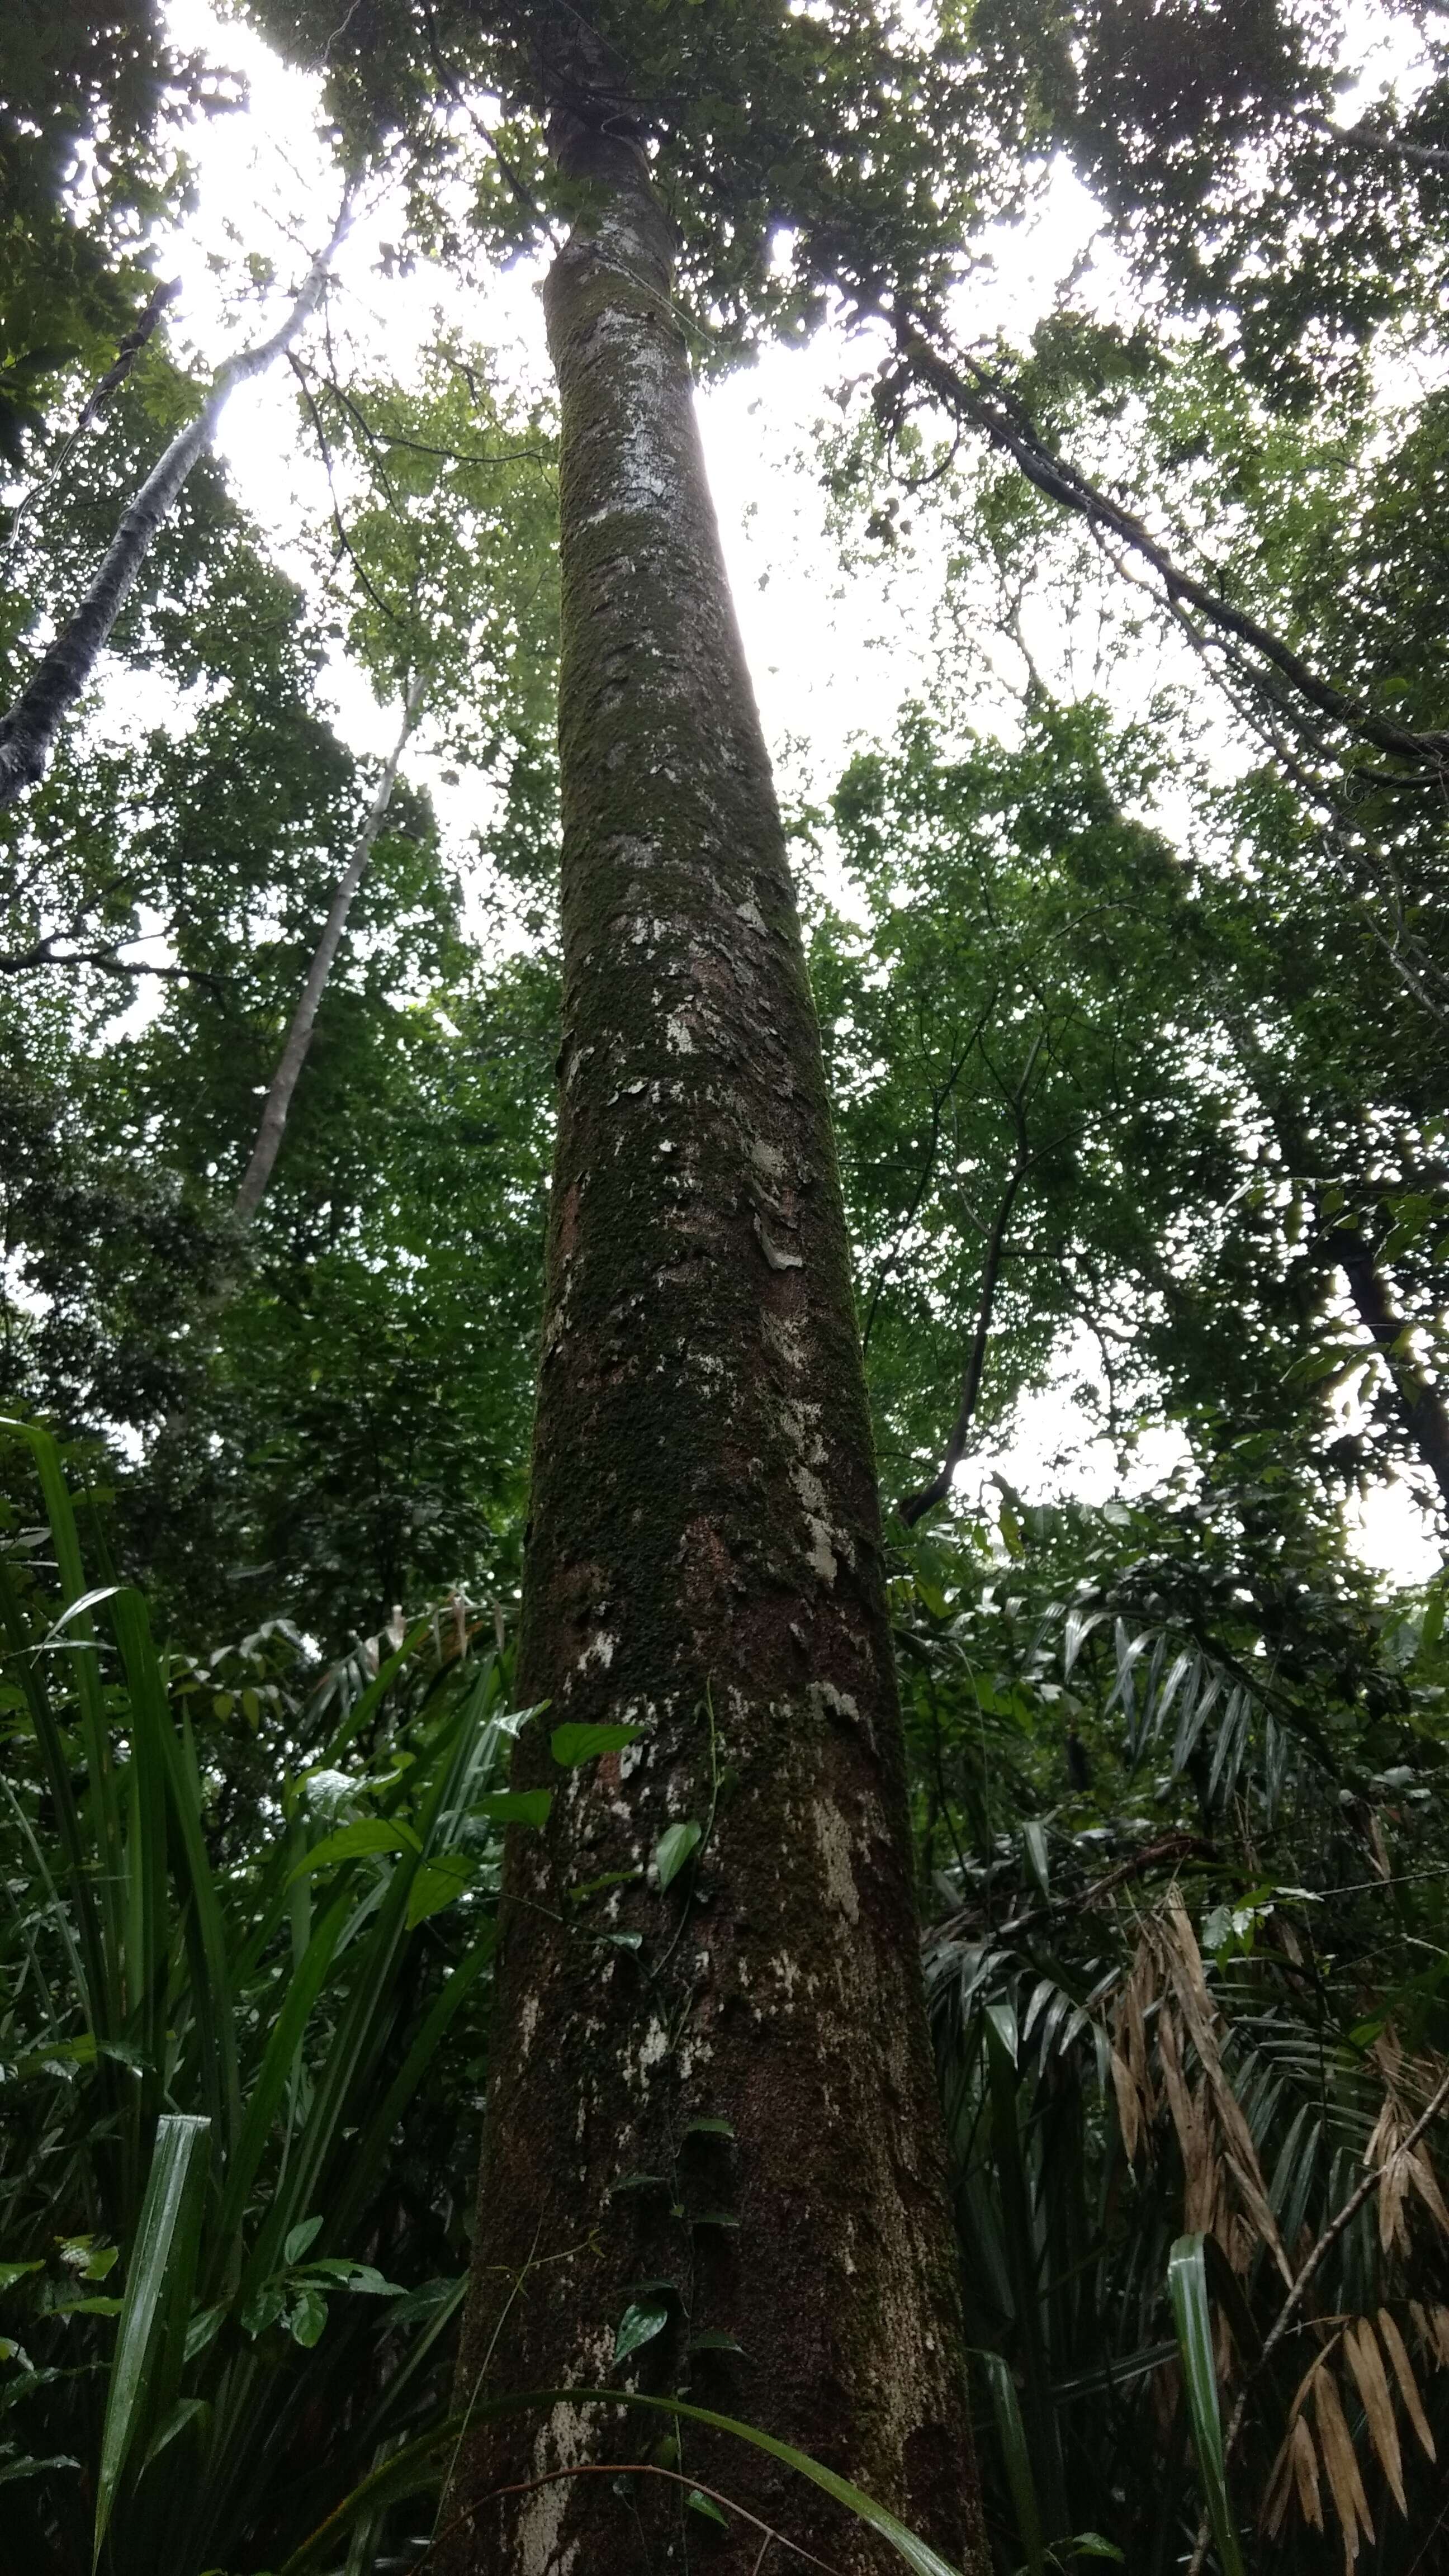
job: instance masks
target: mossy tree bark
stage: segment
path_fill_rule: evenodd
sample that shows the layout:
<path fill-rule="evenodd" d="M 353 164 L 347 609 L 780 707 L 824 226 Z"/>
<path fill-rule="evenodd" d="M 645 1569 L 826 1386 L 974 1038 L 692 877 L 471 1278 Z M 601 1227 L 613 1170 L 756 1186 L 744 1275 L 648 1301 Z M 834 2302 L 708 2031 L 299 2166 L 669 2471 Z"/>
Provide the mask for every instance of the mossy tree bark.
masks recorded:
<path fill-rule="evenodd" d="M 619 2385 L 681 2391 L 809 2450 L 900 2511 L 961 2565 L 982 2566 L 939 2121 L 918 1970 L 900 1724 L 884 1593 L 874 1464 L 818 1037 L 782 832 L 705 484 L 685 345 L 670 303 L 670 241 L 640 153 L 626 137 L 574 132 L 568 157 L 594 208 L 555 262 L 545 300 L 562 401 L 564 1034 L 519 1695 L 550 1710 L 519 1738 L 513 1785 L 555 1790 L 547 1830 L 510 1835 L 474 2274 L 459 2375 L 463 2402 L 476 2393 Z M 468 2436 L 442 2513 L 453 2567 L 531 2576 L 626 2576 L 689 2559 L 743 2576 L 759 2552 L 759 2530 L 714 2528 L 666 2480 L 550 2473 L 653 2455 L 660 2423 L 561 2405 Z M 815 2490 L 742 2445 L 684 2432 L 683 2464 L 843 2572 L 883 2567 L 889 2553 Z M 550 1730 L 577 1721 L 638 1727 L 638 1740 L 565 1772 L 552 1760 Z M 696 1824 L 704 1838 L 665 1889 L 650 1859 L 669 1827 Z M 615 2325 L 631 2304 L 668 2322 L 615 2369 Z"/>

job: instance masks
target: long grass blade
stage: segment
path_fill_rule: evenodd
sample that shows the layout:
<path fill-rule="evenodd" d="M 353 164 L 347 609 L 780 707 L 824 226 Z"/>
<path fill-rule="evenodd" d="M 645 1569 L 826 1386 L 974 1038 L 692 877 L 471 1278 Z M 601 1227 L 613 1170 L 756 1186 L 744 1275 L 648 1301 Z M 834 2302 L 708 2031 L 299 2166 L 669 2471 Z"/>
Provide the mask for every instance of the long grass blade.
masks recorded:
<path fill-rule="evenodd" d="M 1223 2576 L 1243 2576 L 1243 2565 L 1228 2493 L 1202 2234 L 1180 2236 L 1173 2244 L 1168 2263 L 1168 2292 L 1176 2328 L 1199 2471 Z"/>
<path fill-rule="evenodd" d="M 682 2418 L 739 2439 L 805 2477 L 875 2532 L 917 2576 L 959 2576 L 949 2562 L 878 2502 L 817 2460 L 751 2425 L 674 2396 L 655 2396 L 636 2391 L 577 2389 L 521 2392 L 478 2398 L 468 2410 L 437 2425 L 361 2481 L 310 2538 L 283 2564 L 278 2576 L 308 2576 L 308 2570 L 336 2562 L 344 2535 L 354 2521 L 384 2504 L 423 2492 L 436 2483 L 448 2458 L 471 2427 L 512 2414 L 564 2405 L 632 2406 L 672 2419 Z"/>
<path fill-rule="evenodd" d="M 206 2170 L 210 2123 L 192 2116 L 168 2115 L 159 2120 L 150 2172 L 131 2258 L 107 2396 L 96 2498 L 93 2563 L 98 2561 L 125 2465 L 144 2421 L 165 2411 L 180 2369 L 196 2264 Z"/>

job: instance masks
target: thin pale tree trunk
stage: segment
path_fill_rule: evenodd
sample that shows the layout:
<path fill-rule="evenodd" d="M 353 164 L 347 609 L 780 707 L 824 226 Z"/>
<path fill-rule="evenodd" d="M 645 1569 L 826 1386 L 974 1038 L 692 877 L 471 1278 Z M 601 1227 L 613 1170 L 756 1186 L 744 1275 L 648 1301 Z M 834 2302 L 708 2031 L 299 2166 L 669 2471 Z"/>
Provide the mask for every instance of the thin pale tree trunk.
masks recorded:
<path fill-rule="evenodd" d="M 224 364 L 198 416 L 174 438 L 122 516 L 116 534 L 82 602 L 41 659 L 15 704 L 0 720 L 0 809 L 43 777 L 60 723 L 85 689 L 155 539 L 197 461 L 213 439 L 225 404 L 238 385 L 264 372 L 295 339 L 322 300 L 334 257 L 351 221 L 350 191 L 326 248 L 317 256 L 283 324 L 265 341 Z"/>
<path fill-rule="evenodd" d="M 518 1691 L 550 1709 L 518 1738 L 514 1786 L 554 1792 L 545 1830 L 509 1835 L 497 1965 L 497 2013 L 460 2398 L 618 2385 L 681 2391 L 810 2451 L 905 2515 L 960 2566 L 983 2568 L 943 2149 L 920 1979 L 901 1727 L 884 1588 L 876 1478 L 822 1061 L 786 852 L 703 471 L 685 345 L 671 303 L 671 245 L 640 154 L 624 137 L 575 132 L 562 159 L 593 205 L 549 275 L 545 308 L 562 401 L 563 1046 Z M 629 2576 L 689 2560 L 737 2576 L 759 2563 L 760 2522 L 718 2530 L 684 2505 L 696 2476 L 849 2576 L 885 2565 L 881 2544 L 814 2488 L 742 2444 L 681 2425 L 683 2478 L 567 2473 L 655 2456 L 665 2424 L 558 2401 L 535 2416 L 473 2423 L 440 2512 L 443 2562 L 482 2576 Z M 549 1739 L 579 1722 L 638 1732 L 565 1770 Z M 658 2329 L 614 2363 L 617 2328 L 631 2310 Z"/>
<path fill-rule="evenodd" d="M 233 1204 L 234 1219 L 243 1227 L 250 1225 L 267 1191 L 282 1142 L 293 1095 L 309 1051 L 319 1009 L 354 902 L 391 803 L 401 758 L 423 712 L 424 680 L 415 675 L 406 695 L 402 724 L 335 892 L 263 1107 L 252 1152 Z"/>

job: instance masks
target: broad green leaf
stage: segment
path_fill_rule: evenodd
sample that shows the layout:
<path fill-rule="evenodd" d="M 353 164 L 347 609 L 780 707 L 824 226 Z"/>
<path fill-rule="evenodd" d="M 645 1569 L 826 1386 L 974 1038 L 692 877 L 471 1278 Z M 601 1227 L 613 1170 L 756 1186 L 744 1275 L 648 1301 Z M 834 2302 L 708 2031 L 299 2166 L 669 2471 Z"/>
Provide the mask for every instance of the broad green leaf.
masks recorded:
<path fill-rule="evenodd" d="M 1223 2576 L 1243 2576 L 1243 2565 L 1226 2479 L 1203 2235 L 1180 2236 L 1172 2246 L 1168 2266 L 1168 2291 L 1178 2338 L 1198 2466 Z"/>
<path fill-rule="evenodd" d="M 686 2140 L 692 2137 L 716 2138 L 733 2141 L 736 2134 L 730 2120 L 718 2115 L 697 2115 L 687 2122 L 681 2136 Z"/>
<path fill-rule="evenodd" d="M 655 1846 L 653 1859 L 661 1894 L 668 1888 L 700 1843 L 703 1829 L 699 1821 L 680 1821 L 668 1827 Z"/>
<path fill-rule="evenodd" d="M 43 2263 L 37 2260 L 0 2264 L 0 2291 L 8 2289 L 25 2276 L 43 2270 Z"/>
<path fill-rule="evenodd" d="M 143 2420 L 167 2382 L 179 2373 L 200 2231 L 209 2142 L 209 2121 L 180 2114 L 160 2118 L 128 2274 L 119 2330 L 109 2376 L 96 2494 L 93 2558 L 98 2560 L 123 2470 Z M 168 2326 L 173 2330 L 174 2356 L 165 2350 Z"/>
<path fill-rule="evenodd" d="M 669 2312 L 668 2305 L 658 2298 L 631 2303 L 623 2312 L 616 2329 L 613 2362 L 616 2366 L 663 2331 L 668 2322 Z"/>
<path fill-rule="evenodd" d="M 705 2328 L 691 2335 L 687 2349 L 692 2354 L 704 2352 L 723 2352 L 742 2355 L 744 2348 L 734 2336 L 721 2329 Z"/>
<path fill-rule="evenodd" d="M 689 2225 L 695 2228 L 713 2228 L 725 2230 L 737 2230 L 740 2224 L 738 2216 L 718 2209 L 708 2209 L 690 2214 Z"/>
<path fill-rule="evenodd" d="M 416 1854 L 421 1848 L 417 1834 L 398 1820 L 386 1821 L 381 1818 L 363 1818 L 346 1825 L 313 1846 L 291 1875 L 292 1879 L 357 1858 L 378 1854 L 410 1851 Z"/>
<path fill-rule="evenodd" d="M 422 1864 L 414 1874 L 408 1893 L 406 1924 L 410 1930 L 448 1907 L 466 1890 L 474 1875 L 474 1863 L 466 1853 L 448 1852 Z"/>
<path fill-rule="evenodd" d="M 547 1790 L 503 1791 L 487 1793 L 478 1800 L 478 1810 L 494 1822 L 506 1825 L 515 1824 L 537 1830 L 545 1827 L 551 1810 L 553 1793 Z"/>
<path fill-rule="evenodd" d="M 327 2302 L 318 2289 L 308 2286 L 302 2290 L 293 2305 L 288 2320 L 291 2337 L 301 2347 L 308 2350 L 318 2343 L 325 2329 L 328 2315 Z"/>
<path fill-rule="evenodd" d="M 640 1737 L 645 1730 L 638 1724 L 620 1723 L 570 1723 L 559 1726 L 551 1734 L 550 1747 L 553 1758 L 561 1767 L 572 1768 L 605 1753 L 623 1749 Z"/>
<path fill-rule="evenodd" d="M 284 2261 L 289 2266 L 299 2262 L 308 2251 L 321 2231 L 323 2220 L 320 2215 L 313 2215 L 292 2228 L 286 2236 L 284 2247 Z"/>

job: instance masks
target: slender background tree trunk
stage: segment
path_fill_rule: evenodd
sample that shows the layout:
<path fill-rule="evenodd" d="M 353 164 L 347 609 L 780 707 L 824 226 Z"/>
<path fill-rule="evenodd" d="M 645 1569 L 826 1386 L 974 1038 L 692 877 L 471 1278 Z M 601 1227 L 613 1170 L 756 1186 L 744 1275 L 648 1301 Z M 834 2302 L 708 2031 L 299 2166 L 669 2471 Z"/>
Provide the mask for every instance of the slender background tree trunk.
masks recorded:
<path fill-rule="evenodd" d="M 253 1148 L 232 1208 L 239 1225 L 249 1226 L 267 1191 L 282 1141 L 293 1095 L 308 1053 L 321 1003 L 351 911 L 392 798 L 401 757 L 421 715 L 424 681 L 416 675 L 408 688 L 399 735 L 389 755 L 345 869 L 338 882 L 264 1105 Z"/>
<path fill-rule="evenodd" d="M 594 211 L 554 264 L 545 300 L 562 401 L 564 1038 L 520 1666 L 521 1699 L 551 1706 L 519 1739 L 514 1786 L 554 1788 L 548 1830 L 510 1835 L 498 1968 L 498 2008 L 461 2393 L 608 2384 L 683 2390 L 810 2450 L 902 2511 L 960 2564 L 982 2566 L 939 2118 L 919 1978 L 900 1722 L 883 1585 L 876 1481 L 821 1057 L 781 827 L 703 475 L 685 346 L 669 300 L 671 247 L 640 156 L 624 138 L 574 134 L 564 166 L 593 185 Z M 691 2561 L 747 2576 L 759 2531 L 713 2529 L 664 2480 L 577 2477 L 496 2493 L 586 2461 L 648 2458 L 663 2426 L 560 2406 L 468 2437 L 443 2512 L 452 2566 L 503 2576 L 623 2576 Z M 683 2462 L 845 2572 L 885 2565 L 883 2549 L 815 2490 L 741 2445 L 685 2433 Z M 575 1721 L 635 1724 L 639 1741 L 563 1772 L 550 1757 L 550 1730 Z M 662 1891 L 650 1858 L 668 1827 L 701 1824 L 696 1855 Z M 615 2369 L 616 2321 L 654 2303 L 669 2323 Z"/>
<path fill-rule="evenodd" d="M 212 441 L 228 398 L 238 385 L 260 374 L 294 341 L 324 297 L 334 256 L 352 221 L 350 188 L 327 246 L 313 262 L 284 322 L 267 340 L 224 364 L 199 414 L 172 440 L 127 509 L 87 592 L 42 658 L 13 706 L 0 720 L 0 808 L 44 775 L 59 724 L 84 691 L 149 552 L 197 460 Z"/>

